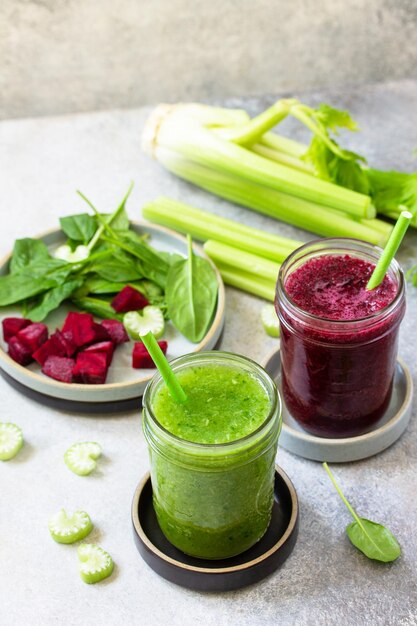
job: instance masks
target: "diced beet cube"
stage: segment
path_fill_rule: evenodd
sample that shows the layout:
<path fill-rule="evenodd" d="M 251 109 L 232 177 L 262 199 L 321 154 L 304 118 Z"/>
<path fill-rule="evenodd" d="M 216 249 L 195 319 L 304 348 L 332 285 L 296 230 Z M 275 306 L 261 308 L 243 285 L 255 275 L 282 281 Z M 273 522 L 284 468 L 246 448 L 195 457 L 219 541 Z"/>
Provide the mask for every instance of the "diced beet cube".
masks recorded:
<path fill-rule="evenodd" d="M 126 342 L 130 340 L 128 335 L 123 325 L 120 321 L 112 319 L 106 319 L 101 322 L 101 326 L 105 328 L 109 335 L 111 340 L 117 345 Z"/>
<path fill-rule="evenodd" d="M 114 298 L 110 304 L 117 313 L 121 313 L 130 311 L 134 311 L 142 309 L 150 303 L 141 292 L 129 286 L 125 286 Z"/>
<path fill-rule="evenodd" d="M 21 365 L 28 365 L 32 360 L 32 352 L 30 348 L 24 344 L 15 336 L 9 340 L 8 349 L 8 353 L 11 358 L 15 361 Z"/>
<path fill-rule="evenodd" d="M 151 357 L 145 345 L 141 342 L 134 343 L 134 348 L 132 354 L 132 367 L 136 369 L 145 368 L 145 369 L 154 368 L 155 366 Z M 158 341 L 158 344 L 164 354 L 167 352 L 168 344 L 166 341 Z"/>
<path fill-rule="evenodd" d="M 96 343 L 89 346 L 82 351 L 85 353 L 102 353 L 106 355 L 106 363 L 108 368 L 111 363 L 115 346 L 111 341 L 105 341 L 103 342 Z"/>
<path fill-rule="evenodd" d="M 107 358 L 105 353 L 101 352 L 96 353 L 92 352 L 87 353 L 86 351 L 78 353 L 73 371 L 74 379 L 78 382 L 89 384 L 103 384 L 106 379 L 108 367 L 107 366 Z"/>
<path fill-rule="evenodd" d="M 31 320 L 23 318 L 14 317 L 4 318 L 2 322 L 3 331 L 3 335 L 4 341 L 8 343 L 12 337 L 14 337 L 21 330 L 31 324 L 32 324 Z"/>
<path fill-rule="evenodd" d="M 48 338 L 48 330 L 46 325 L 41 323 L 33 323 L 18 332 L 16 336 L 20 342 L 26 346 L 30 351 L 32 355 Z"/>
<path fill-rule="evenodd" d="M 39 364 L 43 366 L 47 359 L 51 356 L 56 356 L 63 357 L 68 356 L 66 348 L 65 341 L 60 338 L 62 334 L 58 331 L 53 334 L 50 337 L 44 344 L 33 353 L 33 357 Z"/>
<path fill-rule="evenodd" d="M 95 335 L 94 339 L 94 343 L 98 342 L 102 342 L 111 341 L 111 338 L 108 332 L 105 327 L 98 323 L 94 323 L 93 328 L 94 333 Z"/>
<path fill-rule="evenodd" d="M 68 357 L 72 357 L 75 353 L 77 349 L 77 347 L 74 343 L 72 337 L 72 332 L 68 331 L 64 332 L 57 330 L 56 333 L 59 333 L 59 338 L 61 342 L 65 345 L 66 352 Z"/>
<path fill-rule="evenodd" d="M 44 363 L 41 371 L 46 375 L 56 380 L 67 383 L 72 383 L 73 379 L 73 369 L 75 363 L 73 359 L 65 357 L 52 355 L 47 358 Z"/>
<path fill-rule="evenodd" d="M 65 320 L 62 330 L 65 337 L 69 340 L 77 347 L 81 347 L 95 340 L 94 323 L 93 316 L 88 313 L 69 312 Z"/>

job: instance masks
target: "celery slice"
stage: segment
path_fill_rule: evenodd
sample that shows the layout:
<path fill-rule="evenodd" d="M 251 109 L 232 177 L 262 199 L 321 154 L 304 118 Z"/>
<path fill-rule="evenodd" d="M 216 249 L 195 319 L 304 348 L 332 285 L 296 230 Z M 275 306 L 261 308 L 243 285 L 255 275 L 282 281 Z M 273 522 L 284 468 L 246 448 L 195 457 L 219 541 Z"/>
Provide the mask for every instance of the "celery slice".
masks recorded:
<path fill-rule="evenodd" d="M 84 476 L 90 474 L 96 467 L 96 461 L 101 455 L 101 448 L 98 443 L 92 442 L 80 442 L 72 445 L 64 454 L 64 460 L 68 468 L 77 475 Z"/>
<path fill-rule="evenodd" d="M 23 445 L 23 434 L 21 429 L 13 423 L 7 422 L 0 422 L 0 460 L 5 461 L 12 459 L 19 452 Z"/>
<path fill-rule="evenodd" d="M 79 545 L 77 552 L 80 563 L 80 575 L 83 581 L 88 584 L 94 584 L 108 577 L 112 574 L 114 567 L 114 563 L 110 555 L 99 546 L 96 544 L 84 544 Z"/>
<path fill-rule="evenodd" d="M 86 537 L 94 527 L 89 516 L 85 511 L 75 511 L 73 515 L 69 516 L 63 508 L 57 513 L 51 517 L 48 524 L 50 533 L 52 537 L 56 542 L 66 544 L 71 544 Z"/>
<path fill-rule="evenodd" d="M 140 340 L 141 334 L 151 332 L 156 339 L 162 338 L 165 328 L 164 316 L 160 308 L 149 304 L 140 311 L 128 311 L 123 317 L 123 324 L 127 332 L 133 339 Z"/>
<path fill-rule="evenodd" d="M 261 319 L 263 327 L 266 333 L 270 336 L 276 338 L 280 336 L 280 327 L 278 318 L 275 309 L 274 305 L 268 304 L 262 308 L 261 313 Z"/>

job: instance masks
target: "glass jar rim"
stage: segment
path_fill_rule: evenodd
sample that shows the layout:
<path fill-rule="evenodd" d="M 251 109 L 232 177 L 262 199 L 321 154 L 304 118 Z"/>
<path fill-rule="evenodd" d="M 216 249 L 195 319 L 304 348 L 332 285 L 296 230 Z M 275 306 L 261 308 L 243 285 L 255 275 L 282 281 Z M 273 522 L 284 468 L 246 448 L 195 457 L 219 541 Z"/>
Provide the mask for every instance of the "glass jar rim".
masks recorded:
<path fill-rule="evenodd" d="M 205 443 L 193 442 L 174 435 L 159 422 L 152 409 L 152 395 L 162 380 L 161 374 L 157 372 L 147 385 L 143 397 L 143 408 L 151 418 L 153 424 L 161 434 L 181 448 L 190 452 L 209 451 L 219 454 L 226 452 L 233 454 L 234 450 L 241 451 L 244 443 L 250 444 L 252 439 L 258 441 L 263 432 L 268 433 L 276 415 L 277 415 L 281 424 L 282 416 L 282 402 L 275 383 L 263 367 L 248 357 L 231 352 L 214 350 L 183 355 L 172 360 L 170 364 L 174 371 L 183 365 L 191 365 L 196 361 L 217 358 L 221 360 L 249 365 L 262 381 L 262 384 L 268 387 L 267 391 L 272 403 L 268 413 L 261 425 L 255 430 L 241 438 L 223 443 Z"/>
<path fill-rule="evenodd" d="M 334 238 L 328 238 L 316 239 L 306 243 L 295 250 L 285 259 L 280 268 L 277 280 L 276 291 L 276 297 L 288 305 L 302 317 L 303 321 L 320 322 L 325 322 L 336 329 L 351 332 L 352 326 L 374 322 L 376 320 L 380 322 L 381 318 L 388 317 L 395 309 L 403 297 L 405 289 L 405 283 L 403 271 L 395 258 L 391 261 L 389 268 L 397 277 L 398 285 L 397 293 L 391 302 L 385 306 L 365 317 L 350 319 L 337 320 L 316 315 L 308 312 L 295 303 L 286 290 L 285 285 L 285 274 L 289 267 L 296 257 L 303 255 L 299 258 L 308 260 L 308 252 L 309 248 L 323 246 L 321 251 L 316 256 L 331 254 L 339 249 L 341 255 L 343 248 L 338 248 L 336 244 L 345 244 L 346 249 L 345 252 L 349 252 L 349 243 L 359 245 L 364 248 L 363 253 L 377 252 L 381 254 L 383 250 L 381 247 L 362 240 L 353 238 L 336 237 Z M 355 250 L 352 246 L 351 252 L 354 256 Z M 335 244 L 333 250 L 331 244 Z M 324 246 L 328 245 L 327 250 Z M 301 253 L 306 252 L 305 255 Z"/>

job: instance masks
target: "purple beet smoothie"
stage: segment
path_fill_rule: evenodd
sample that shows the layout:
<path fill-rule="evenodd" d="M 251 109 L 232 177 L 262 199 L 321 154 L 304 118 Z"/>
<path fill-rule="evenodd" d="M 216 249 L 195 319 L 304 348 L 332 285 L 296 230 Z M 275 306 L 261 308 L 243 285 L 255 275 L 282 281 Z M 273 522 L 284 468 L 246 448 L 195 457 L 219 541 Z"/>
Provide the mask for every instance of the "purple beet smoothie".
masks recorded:
<path fill-rule="evenodd" d="M 277 308 L 281 323 L 281 354 L 283 391 L 285 402 L 291 414 L 308 432 L 325 437 L 341 437 L 354 436 L 368 431 L 383 415 L 390 401 L 397 350 L 398 328 L 404 312 L 404 305 L 387 316 L 384 311 L 396 298 L 398 286 L 391 276 L 386 276 L 380 286 L 369 292 L 365 288 L 375 266 L 366 260 L 345 254 L 318 256 L 307 261 L 289 274 L 284 283 L 286 295 L 291 303 L 305 315 L 299 318 L 294 316 L 277 301 Z"/>

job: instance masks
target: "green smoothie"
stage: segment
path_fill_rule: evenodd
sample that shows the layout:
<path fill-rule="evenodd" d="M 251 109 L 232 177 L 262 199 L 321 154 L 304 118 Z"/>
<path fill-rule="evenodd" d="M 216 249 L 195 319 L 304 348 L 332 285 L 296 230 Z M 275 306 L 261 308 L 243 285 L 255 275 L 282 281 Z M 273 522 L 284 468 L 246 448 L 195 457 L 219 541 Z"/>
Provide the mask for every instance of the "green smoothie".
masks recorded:
<path fill-rule="evenodd" d="M 187 554 L 203 558 L 220 559 L 236 555 L 247 549 L 262 537 L 269 525 L 273 501 L 274 466 L 280 422 L 279 409 L 276 387 L 264 370 L 248 359 L 225 353 L 214 352 L 182 357 L 171 363 L 178 379 L 187 396 L 187 402 L 181 405 L 173 399 L 162 381 L 151 382 L 144 395 L 144 431 L 149 445 L 154 505 L 160 527 L 171 543 Z"/>
<path fill-rule="evenodd" d="M 266 390 L 259 380 L 250 373 L 237 368 L 216 364 L 204 366 L 192 366 L 177 373 L 177 379 L 187 395 L 188 401 L 182 404 L 173 399 L 165 385 L 160 386 L 153 401 L 153 411 L 159 423 L 171 433 L 188 441 L 205 444 L 221 444 L 243 438 L 257 430 L 265 420 L 270 410 L 270 400 Z"/>

